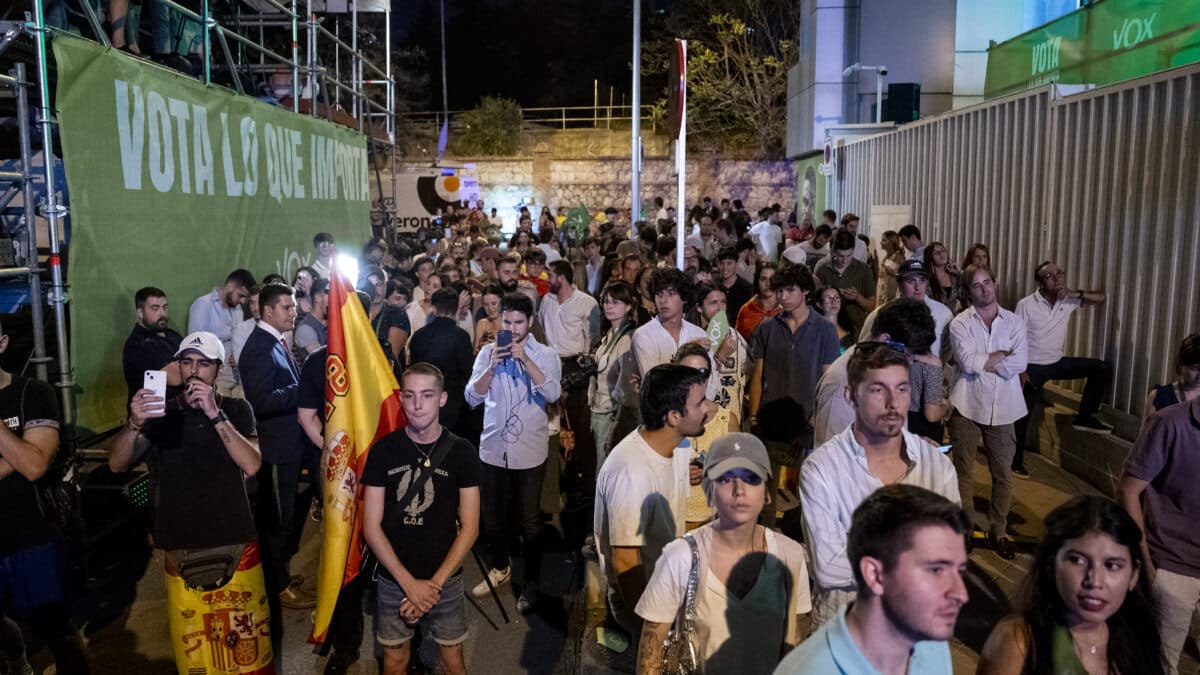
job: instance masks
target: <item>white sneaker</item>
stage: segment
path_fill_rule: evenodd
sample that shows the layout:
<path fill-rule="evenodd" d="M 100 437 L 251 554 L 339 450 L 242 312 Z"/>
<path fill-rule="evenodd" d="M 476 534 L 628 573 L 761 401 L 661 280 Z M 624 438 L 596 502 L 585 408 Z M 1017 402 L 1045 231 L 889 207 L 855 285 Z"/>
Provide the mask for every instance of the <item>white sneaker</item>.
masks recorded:
<path fill-rule="evenodd" d="M 510 566 L 502 570 L 492 569 L 488 571 L 488 577 L 491 581 L 492 586 L 497 588 L 509 582 L 512 574 Z M 471 591 L 474 597 L 482 598 L 487 596 L 490 592 L 488 586 L 487 579 L 478 583 Z"/>

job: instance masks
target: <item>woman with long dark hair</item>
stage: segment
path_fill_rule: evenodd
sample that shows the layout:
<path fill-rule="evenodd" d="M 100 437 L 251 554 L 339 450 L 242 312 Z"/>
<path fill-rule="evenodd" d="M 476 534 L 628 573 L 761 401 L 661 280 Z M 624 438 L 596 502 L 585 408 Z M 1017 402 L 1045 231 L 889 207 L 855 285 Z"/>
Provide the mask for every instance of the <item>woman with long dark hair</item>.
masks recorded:
<path fill-rule="evenodd" d="M 1004 619 L 994 628 L 983 649 L 977 671 L 978 675 L 1085 675 L 1160 675 L 1165 672 L 1156 617 L 1141 551 L 1142 532 L 1124 509 L 1103 497 L 1077 497 L 1046 516 L 1045 533 L 1024 586 L 1021 614 Z"/>
<path fill-rule="evenodd" d="M 622 428 L 627 428 L 631 417 L 635 427 L 637 398 L 627 381 L 637 372 L 631 350 L 633 333 L 637 326 L 634 316 L 636 293 L 632 285 L 620 280 L 615 280 L 604 287 L 599 296 L 604 316 L 610 326 L 591 355 L 596 373 L 590 384 L 589 393 L 589 404 L 591 412 L 591 424 L 597 450 L 597 469 L 603 464 L 610 434 L 624 405 L 628 408 Z"/>
<path fill-rule="evenodd" d="M 929 273 L 928 296 L 947 306 L 953 312 L 957 312 L 961 304 L 961 273 L 958 267 L 950 258 L 946 247 L 941 241 L 935 241 L 926 245 L 924 253 L 924 264 Z"/>

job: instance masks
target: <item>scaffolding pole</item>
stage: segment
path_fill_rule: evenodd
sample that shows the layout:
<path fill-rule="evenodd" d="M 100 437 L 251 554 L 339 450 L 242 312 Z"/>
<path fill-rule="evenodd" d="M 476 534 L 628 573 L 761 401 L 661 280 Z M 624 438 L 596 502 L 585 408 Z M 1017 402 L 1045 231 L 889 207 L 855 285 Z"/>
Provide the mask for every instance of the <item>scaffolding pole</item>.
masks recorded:
<path fill-rule="evenodd" d="M 33 356 L 31 360 L 34 365 L 37 379 L 49 383 L 47 364 L 49 360 L 46 356 L 43 302 L 38 261 L 36 214 L 33 193 L 33 156 L 30 135 L 30 118 L 25 63 L 16 63 L 14 73 L 16 81 L 17 116 L 19 128 L 19 141 L 21 157 L 21 177 L 24 206 L 24 224 L 26 231 L 26 266 L 28 270 L 29 293 L 33 339 Z"/>
<path fill-rule="evenodd" d="M 63 280 L 59 234 L 61 218 L 67 214 L 67 209 L 58 204 L 55 185 L 52 124 L 54 120 L 51 114 L 49 84 L 47 68 L 46 35 L 43 0 L 33 0 L 35 11 L 33 31 L 36 45 L 35 49 L 39 92 L 39 103 L 37 119 L 41 134 L 46 191 L 43 214 L 48 222 L 51 282 L 48 298 L 54 313 L 56 340 L 60 372 L 56 385 L 60 392 L 64 425 L 68 430 L 69 437 L 73 438 L 73 429 L 76 419 L 71 363 L 66 332 L 66 305 L 68 298 Z"/>

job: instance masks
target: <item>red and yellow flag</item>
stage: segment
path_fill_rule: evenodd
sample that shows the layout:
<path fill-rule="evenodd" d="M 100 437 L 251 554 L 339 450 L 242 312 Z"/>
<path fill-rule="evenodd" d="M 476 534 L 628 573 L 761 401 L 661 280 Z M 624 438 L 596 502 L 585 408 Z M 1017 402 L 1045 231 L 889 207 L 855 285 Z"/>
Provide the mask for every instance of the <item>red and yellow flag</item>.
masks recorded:
<path fill-rule="evenodd" d="M 363 499 L 359 483 L 369 450 L 376 440 L 405 424 L 397 382 L 353 287 L 341 274 L 333 274 L 329 292 L 324 447 L 321 478 L 323 485 L 323 541 L 318 575 L 316 612 L 311 640 L 318 643 L 323 642 L 341 589 L 359 573 L 364 543 L 362 535 Z"/>

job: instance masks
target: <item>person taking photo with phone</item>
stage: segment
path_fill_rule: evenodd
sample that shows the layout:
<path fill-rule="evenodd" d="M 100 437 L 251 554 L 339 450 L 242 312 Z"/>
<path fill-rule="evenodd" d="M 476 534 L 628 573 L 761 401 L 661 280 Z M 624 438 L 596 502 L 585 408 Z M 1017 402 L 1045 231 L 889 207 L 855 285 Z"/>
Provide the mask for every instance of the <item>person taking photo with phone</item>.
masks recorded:
<path fill-rule="evenodd" d="M 561 393 L 561 363 L 555 351 L 537 341 L 530 332 L 534 310 L 533 301 L 522 292 L 507 293 L 501 300 L 502 327 L 494 343 L 483 346 L 477 356 L 465 391 L 467 404 L 473 407 L 485 404 L 483 429 L 479 446 L 481 466 L 482 528 L 490 579 L 493 586 L 505 585 L 511 578 L 510 554 L 511 524 L 506 516 L 515 510 L 519 514 L 524 562 L 524 584 L 517 606 L 521 612 L 530 612 L 536 604 L 541 554 L 539 543 L 542 526 L 540 502 L 549 444 L 547 405 L 557 401 Z M 484 597 L 489 593 L 487 582 L 482 582 L 472 589 L 473 596 Z"/>

